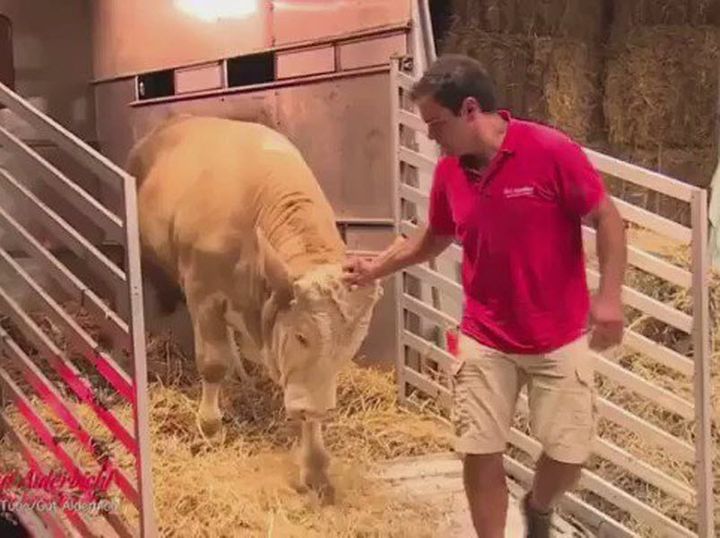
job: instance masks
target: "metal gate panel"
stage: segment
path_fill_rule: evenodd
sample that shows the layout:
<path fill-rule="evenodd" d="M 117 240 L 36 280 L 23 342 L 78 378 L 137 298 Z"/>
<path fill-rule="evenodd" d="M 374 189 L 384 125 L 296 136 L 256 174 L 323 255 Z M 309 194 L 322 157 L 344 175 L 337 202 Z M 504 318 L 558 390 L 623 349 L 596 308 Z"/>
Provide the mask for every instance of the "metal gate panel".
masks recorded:
<path fill-rule="evenodd" d="M 17 517 L 38 535 L 73 536 L 71 529 L 83 536 L 155 536 L 153 505 L 149 447 L 147 376 L 135 180 L 10 90 L 0 84 L 0 103 L 97 177 L 108 192 L 119 193 L 118 208 L 109 208 L 57 169 L 17 137 L 0 127 L 0 143 L 24 164 L 13 172 L 0 167 L 0 182 L 11 195 L 0 198 L 0 232 L 13 238 L 20 253 L 0 248 L 0 271 L 5 279 L 0 287 L 0 384 L 4 403 L 0 416 L 5 436 L 22 457 L 22 467 L 12 470 L 20 476 L 31 470 L 52 482 L 54 474 L 79 484 L 81 478 L 95 476 L 94 490 L 86 500 L 99 500 L 113 488 L 133 510 L 102 510 L 95 515 L 63 502 L 70 490 L 50 491 L 41 504 L 25 490 L 19 489 Z M 36 175 L 77 212 L 103 230 L 101 237 L 88 237 L 88 227 L 80 228 L 57 209 L 58 200 L 46 200 L 30 179 Z M 88 420 L 78 412 L 86 408 L 112 444 L 110 448 L 88 430 Z M 131 422 L 112 412 L 112 403 L 127 403 L 133 412 Z M 98 239 L 121 245 L 125 256 L 121 260 L 102 247 Z M 81 320 L 78 313 L 89 316 L 97 330 Z M 129 458 L 132 465 L 123 465 L 119 457 Z M 84 491 L 92 485 L 88 481 L 80 490 Z M 137 511 L 137 520 L 128 514 Z"/>

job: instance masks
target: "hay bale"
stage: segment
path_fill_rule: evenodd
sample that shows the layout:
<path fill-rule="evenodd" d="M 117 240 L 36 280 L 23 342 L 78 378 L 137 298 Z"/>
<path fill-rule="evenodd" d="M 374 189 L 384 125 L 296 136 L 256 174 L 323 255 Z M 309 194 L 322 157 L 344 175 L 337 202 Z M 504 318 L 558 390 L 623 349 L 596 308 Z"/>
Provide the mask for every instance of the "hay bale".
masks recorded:
<path fill-rule="evenodd" d="M 640 149 L 623 147 L 613 149 L 612 155 L 629 162 L 664 174 L 695 186 L 708 187 L 718 161 L 718 154 L 715 147 L 701 148 L 672 148 Z"/>
<path fill-rule="evenodd" d="M 668 27 L 640 28 L 624 40 L 613 42 L 607 64 L 603 107 L 608 129 L 609 140 L 612 144 L 646 148 L 656 148 L 662 146 L 687 147 L 710 147 L 716 136 L 715 121 L 718 97 L 718 67 L 720 44 L 720 29 L 710 27 L 696 28 L 669 26 Z"/>
<path fill-rule="evenodd" d="M 669 149 L 660 148 L 653 150 L 622 147 L 614 147 L 607 150 L 609 154 L 629 162 L 670 176 L 688 183 L 702 187 L 708 187 L 717 163 L 717 152 L 716 148 L 682 149 L 675 148 Z M 641 186 L 612 177 L 605 177 L 606 185 L 613 194 L 623 200 L 684 225 L 691 226 L 690 204 Z"/>
<path fill-rule="evenodd" d="M 466 54 L 480 61 L 494 80 L 500 105 L 509 108 L 517 115 L 522 115 L 527 112 L 526 97 L 531 59 L 531 52 L 528 38 L 523 36 L 490 33 L 468 26 L 454 26 L 449 35 L 445 52 Z"/>
<path fill-rule="evenodd" d="M 620 159 L 669 176 L 687 183 L 705 188 L 709 187 L 718 160 L 716 147 L 700 148 L 666 148 L 646 149 L 609 145 L 593 148 Z M 687 226 L 691 226 L 691 217 L 690 204 L 624 180 L 602 173 L 606 187 L 615 197 Z"/>
<path fill-rule="evenodd" d="M 599 50 L 591 46 L 565 39 L 539 38 L 534 40 L 534 56 L 531 68 L 531 76 L 535 79 L 534 87 L 543 89 L 541 98 L 530 103 L 528 112 L 531 118 L 536 117 L 563 130 L 571 136 L 582 142 L 588 142 L 601 135 L 603 122 L 602 116 L 600 82 L 602 65 Z"/>
<path fill-rule="evenodd" d="M 612 7 L 612 34 L 615 39 L 624 38 L 641 27 L 664 25 L 693 26 L 712 25 L 720 25 L 720 0 L 613 0 Z"/>
<path fill-rule="evenodd" d="M 586 142 L 598 137 L 602 131 L 602 105 L 600 89 L 602 63 L 599 48 L 588 44 L 563 38 L 533 37 L 485 32 L 469 25 L 457 25 L 451 30 L 445 51 L 466 54 L 481 61 L 494 79 L 501 107 L 509 108 L 515 116 L 531 118 L 560 128 L 581 141 Z"/>
<path fill-rule="evenodd" d="M 452 13 L 457 19 L 465 21 L 469 25 L 488 32 L 532 36 L 576 38 L 591 41 L 598 41 L 602 39 L 607 17 L 605 13 L 603 0 L 452 0 Z"/>

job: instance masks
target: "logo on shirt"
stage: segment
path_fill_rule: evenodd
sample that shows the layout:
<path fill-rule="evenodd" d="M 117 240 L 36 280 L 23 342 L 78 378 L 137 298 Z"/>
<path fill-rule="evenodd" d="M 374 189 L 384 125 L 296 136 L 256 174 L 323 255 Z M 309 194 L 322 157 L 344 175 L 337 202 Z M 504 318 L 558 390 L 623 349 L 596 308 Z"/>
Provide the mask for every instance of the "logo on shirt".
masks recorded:
<path fill-rule="evenodd" d="M 534 196 L 535 192 L 534 186 L 526 186 L 522 187 L 507 188 L 503 189 L 503 193 L 506 198 L 510 198 L 529 197 Z"/>

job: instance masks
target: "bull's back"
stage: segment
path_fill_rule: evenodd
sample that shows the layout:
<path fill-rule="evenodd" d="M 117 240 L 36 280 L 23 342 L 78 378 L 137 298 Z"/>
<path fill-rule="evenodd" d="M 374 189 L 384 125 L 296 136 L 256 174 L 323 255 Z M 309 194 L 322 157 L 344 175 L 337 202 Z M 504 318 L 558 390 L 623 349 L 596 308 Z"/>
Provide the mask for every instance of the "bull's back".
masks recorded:
<path fill-rule="evenodd" d="M 295 147 L 281 134 L 259 124 L 217 118 L 185 117 L 160 127 L 138 144 L 133 153 L 139 187 L 138 199 L 141 234 L 145 248 L 149 248 L 160 262 L 174 271 L 179 251 L 190 248 L 213 252 L 222 251 L 230 240 L 249 235 L 257 221 L 260 210 L 268 204 L 268 198 L 282 196 L 283 191 L 300 192 L 316 201 L 318 216 L 332 222 L 332 212 L 312 173 Z"/>

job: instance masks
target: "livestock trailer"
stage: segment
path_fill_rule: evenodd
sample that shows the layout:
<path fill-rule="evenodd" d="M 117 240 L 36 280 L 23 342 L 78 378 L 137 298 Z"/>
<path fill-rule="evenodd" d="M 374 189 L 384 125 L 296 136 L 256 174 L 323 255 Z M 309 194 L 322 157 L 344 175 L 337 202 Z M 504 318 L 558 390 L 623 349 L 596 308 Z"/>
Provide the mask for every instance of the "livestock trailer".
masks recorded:
<path fill-rule="evenodd" d="M 445 32 L 450 20 L 449 2 L 413 0 L 66 0 L 0 1 L 0 137 L 2 164 L 0 168 L 0 319 L 12 323 L 0 326 L 2 403 L 12 406 L 48 451 L 70 473 L 83 467 L 78 455 L 68 453 L 37 401 L 51 410 L 97 463 L 107 462 L 108 455 L 76 415 L 73 402 L 84 402 L 135 461 L 135 473 L 116 471 L 113 480 L 140 515 L 135 529 L 121 513 L 101 512 L 105 526 L 72 510 L 54 512 L 20 505 L 15 514 L 39 535 L 62 536 L 71 529 L 85 536 L 102 534 L 154 536 L 157 532 L 149 458 L 146 332 L 170 326 L 187 351 L 192 349 L 190 323 L 184 310 L 167 319 L 159 313 L 157 292 L 141 275 L 134 179 L 122 170 L 132 144 L 166 117 L 186 112 L 260 122 L 285 133 L 304 155 L 336 212 L 338 227 L 351 251 L 380 251 L 398 235 L 413 233 L 424 219 L 437 151 L 406 93 L 435 54 L 436 34 Z M 618 199 L 625 221 L 689 247 L 689 263 L 680 267 L 639 244 L 630 247 L 629 264 L 685 290 L 691 299 L 691 310 L 669 305 L 628 285 L 623 298 L 628 306 L 687 335 L 685 351 L 629 328 L 624 346 L 689 382 L 690 393 L 677 394 L 644 378 L 617 356 L 598 355 L 598 375 L 665 412 L 675 414 L 695 433 L 690 439 L 605 394 L 597 400 L 600 418 L 648 442 L 648 454 L 611 436 L 597 439 L 594 455 L 621 473 L 607 476 L 599 466 L 584 471 L 581 494 L 565 496 L 562 507 L 602 535 L 636 536 L 617 510 L 624 511 L 659 535 L 713 536 L 712 439 L 710 429 L 710 331 L 707 252 L 707 191 L 588 148 L 589 157 L 602 173 L 676 199 L 692 208 L 690 227 Z M 400 403 L 434 402 L 442 413 L 452 407 L 447 334 L 455 329 L 463 306 L 459 282 L 460 247 L 455 244 L 434 262 L 410 268 L 384 283 L 385 290 L 360 353 L 382 367 L 394 369 Z M 16 447 L 21 467 L 43 473 L 45 468 L 24 432 L 2 412 L 5 437 Z M 682 517 L 633 494 L 638 483 L 690 507 Z M 518 425 L 510 442 L 515 450 L 535 458 L 540 446 Z M 529 483 L 533 472 L 514 451 L 506 459 L 508 473 L 520 483 Z M 118 400 L 132 405 L 132 428 L 127 428 L 107 409 Z M 96 321 L 89 329 L 66 311 L 69 303 Z M 67 358 L 66 343 L 91 367 L 91 375 Z M 39 310 L 53 323 L 54 338 L 30 312 Z M 589 257 L 594 253 L 595 230 L 583 229 Z M 591 286 L 598 281 L 598 268 L 588 265 Z"/>

